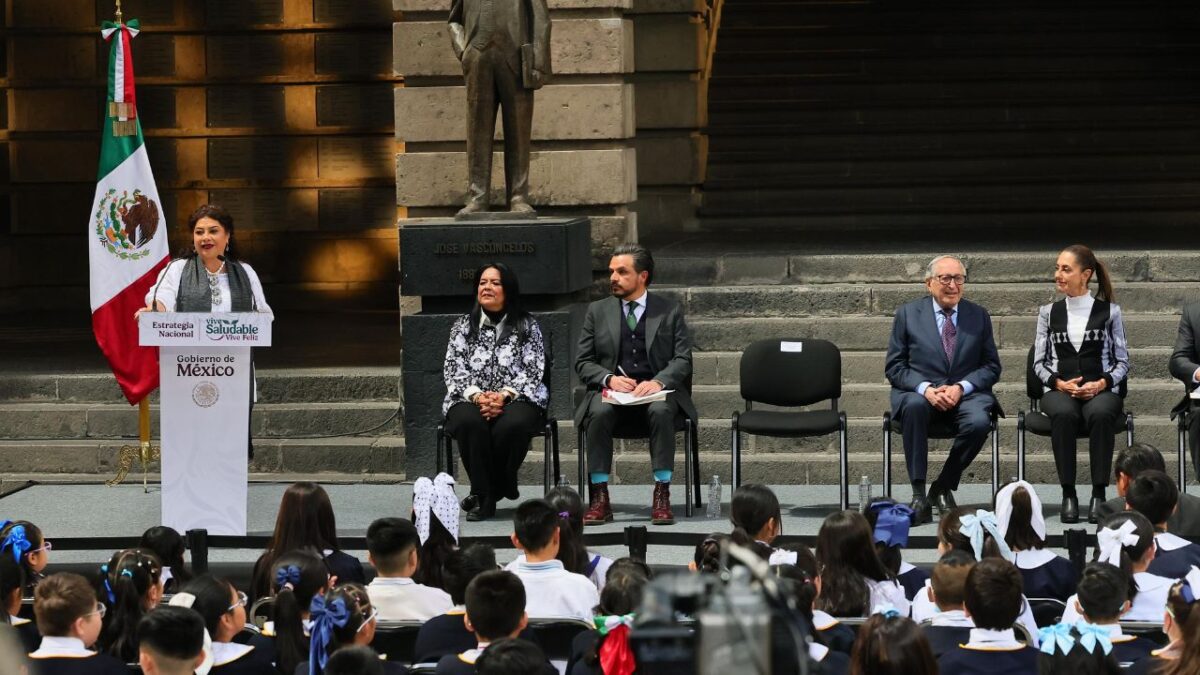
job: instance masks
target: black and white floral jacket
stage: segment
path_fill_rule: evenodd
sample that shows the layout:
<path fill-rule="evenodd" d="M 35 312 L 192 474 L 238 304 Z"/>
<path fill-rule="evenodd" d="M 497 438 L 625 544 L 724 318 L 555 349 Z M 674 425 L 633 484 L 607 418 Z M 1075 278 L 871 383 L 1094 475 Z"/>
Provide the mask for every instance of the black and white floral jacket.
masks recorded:
<path fill-rule="evenodd" d="M 476 335 L 470 338 L 471 313 L 459 317 L 451 329 L 443 370 L 447 392 L 443 405 L 443 415 L 456 403 L 461 402 L 476 391 L 511 391 L 521 398 L 545 410 L 548 402 L 548 390 L 543 380 L 545 365 L 545 349 L 540 324 L 530 316 L 527 335 L 522 341 L 518 331 L 502 319 L 497 327 L 484 314 Z"/>

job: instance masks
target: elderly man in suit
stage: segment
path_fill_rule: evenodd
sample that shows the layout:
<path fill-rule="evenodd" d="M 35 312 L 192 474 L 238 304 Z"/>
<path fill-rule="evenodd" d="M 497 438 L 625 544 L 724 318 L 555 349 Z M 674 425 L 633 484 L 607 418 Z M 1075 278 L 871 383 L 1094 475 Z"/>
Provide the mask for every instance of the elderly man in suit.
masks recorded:
<path fill-rule="evenodd" d="M 997 403 L 990 390 L 1000 377 L 1001 368 L 990 317 L 985 309 L 961 298 L 967 274 L 962 262 L 951 256 L 938 256 L 927 266 L 925 282 L 931 296 L 905 304 L 896 311 L 886 359 L 885 373 L 892 386 L 891 399 L 893 417 L 901 424 L 908 473 L 912 482 L 914 522 L 920 524 L 932 520 L 931 501 L 943 513 L 956 506 L 953 494 L 962 476 L 983 445 L 990 428 L 990 412 Z M 931 422 L 946 422 L 958 430 L 945 465 L 926 496 L 928 430 Z"/>
<path fill-rule="evenodd" d="M 675 301 L 647 290 L 653 278 L 654 263 L 650 252 L 638 244 L 622 244 L 614 250 L 609 266 L 612 297 L 590 303 L 585 317 L 575 363 L 576 372 L 588 391 L 575 413 L 575 424 L 581 428 L 585 423 L 591 500 L 584 518 L 585 525 L 600 524 L 614 520 L 607 486 L 612 465 L 614 427 L 623 418 L 646 420 L 649 428 L 654 487 L 651 520 L 653 524 L 674 524 L 669 489 L 674 463 L 676 415 L 681 411 L 696 420 L 696 411 L 689 393 L 692 370 L 691 339 L 680 304 Z M 643 396 L 671 389 L 665 400 L 637 406 L 619 406 L 604 402 L 603 389 Z"/>
<path fill-rule="evenodd" d="M 1179 414 L 1185 411 L 1189 413 L 1188 439 L 1196 476 L 1200 476 L 1200 400 L 1192 398 L 1200 384 L 1200 345 L 1197 341 L 1197 334 L 1200 330 L 1200 302 L 1187 305 L 1183 308 L 1174 350 L 1170 359 L 1169 368 L 1172 376 L 1183 382 L 1188 393 L 1173 410 L 1172 414 Z"/>

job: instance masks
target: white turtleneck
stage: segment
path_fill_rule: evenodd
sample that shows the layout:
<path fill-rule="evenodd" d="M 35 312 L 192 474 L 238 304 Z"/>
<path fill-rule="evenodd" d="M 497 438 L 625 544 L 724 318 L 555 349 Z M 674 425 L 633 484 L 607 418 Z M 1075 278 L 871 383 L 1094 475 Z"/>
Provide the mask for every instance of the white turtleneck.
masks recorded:
<path fill-rule="evenodd" d="M 1084 295 L 1066 298 L 1067 320 L 1067 331 L 1070 342 L 1077 351 L 1081 348 L 1094 302 L 1094 299 L 1090 291 Z"/>

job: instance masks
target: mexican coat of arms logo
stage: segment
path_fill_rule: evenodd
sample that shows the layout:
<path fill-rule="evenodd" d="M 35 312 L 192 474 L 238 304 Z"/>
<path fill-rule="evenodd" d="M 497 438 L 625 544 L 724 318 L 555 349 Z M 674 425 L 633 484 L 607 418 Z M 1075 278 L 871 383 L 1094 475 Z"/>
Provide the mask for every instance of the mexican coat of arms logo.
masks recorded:
<path fill-rule="evenodd" d="M 150 250 L 145 245 L 154 238 L 160 222 L 159 206 L 139 189 L 119 191 L 115 188 L 110 188 L 101 199 L 94 214 L 95 230 L 101 244 L 112 254 L 124 260 L 137 260 L 150 254 Z"/>

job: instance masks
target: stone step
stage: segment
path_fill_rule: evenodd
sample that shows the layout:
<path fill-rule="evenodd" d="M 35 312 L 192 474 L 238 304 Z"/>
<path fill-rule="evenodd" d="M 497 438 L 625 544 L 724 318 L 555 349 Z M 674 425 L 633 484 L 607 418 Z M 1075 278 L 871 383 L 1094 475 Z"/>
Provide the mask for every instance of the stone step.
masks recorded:
<path fill-rule="evenodd" d="M 1183 385 L 1179 382 L 1160 380 L 1141 380 L 1133 378 L 1125 402 L 1125 409 L 1137 415 L 1167 415 L 1184 395 Z M 843 384 L 839 409 L 854 417 L 868 417 L 880 415 L 890 408 L 890 386 L 886 384 L 855 384 Z M 702 417 L 723 417 L 745 408 L 737 385 L 702 385 L 694 387 L 693 398 Z M 1028 409 L 1028 398 L 1026 394 L 1023 374 L 1017 382 L 1017 375 L 1004 379 L 992 389 L 1003 410 L 1014 417 L 1019 410 Z M 811 409 L 827 409 L 829 404 L 817 404 Z M 764 410 L 775 409 L 769 406 L 759 406 Z"/>
<path fill-rule="evenodd" d="M 697 385 L 737 385 L 740 380 L 739 374 L 741 351 L 694 351 L 693 356 L 693 382 Z M 885 383 L 886 379 L 883 372 L 886 352 L 878 350 L 866 351 L 844 351 L 842 355 L 842 378 L 844 383 Z M 1171 380 L 1168 364 L 1172 349 L 1167 347 L 1131 348 L 1131 370 L 1136 381 Z M 1011 348 L 999 350 L 1005 380 L 1018 376 L 1026 369 L 1027 349 Z"/>
<path fill-rule="evenodd" d="M 886 350 L 893 321 L 891 316 L 767 316 L 751 318 L 690 318 L 688 323 L 697 351 L 740 351 L 753 340 L 772 338 L 818 338 L 832 341 L 843 351 Z M 1124 320 L 1128 343 L 1135 347 L 1169 347 L 1174 345 L 1178 330 L 1179 318 L 1173 314 L 1156 315 L 1127 315 Z M 1036 328 L 1036 313 L 1032 311 L 1024 316 L 993 316 L 993 329 L 998 348 L 1027 349 L 1032 345 Z M 973 297 L 969 290 L 967 297 Z"/>
<path fill-rule="evenodd" d="M 1054 232 L 1059 241 L 1081 240 L 1086 237 L 1059 237 L 1058 232 L 1135 231 L 1153 241 L 1169 241 L 1180 232 L 1200 228 L 1200 211 L 1167 201 L 1140 201 L 1122 205 L 1108 204 L 1100 208 L 1090 205 L 1071 211 L 1050 208 L 1042 204 L 1013 205 L 1000 210 L 977 209 L 940 210 L 929 207 L 918 211 L 908 210 L 884 211 L 833 209 L 811 213 L 770 213 L 766 212 L 708 213 L 701 209 L 699 222 L 699 232 L 750 237 L 787 230 L 813 235 L 836 235 L 844 237 L 851 233 L 879 238 L 894 237 L 899 233 L 916 236 L 928 236 L 931 232 L 947 235 L 984 229 L 1023 241 L 1035 240 L 1047 232 Z"/>
<path fill-rule="evenodd" d="M 257 405 L 250 421 L 254 438 L 287 438 L 344 433 L 374 437 L 400 434 L 401 424 L 397 402 L 367 402 L 351 403 L 305 403 Z M 125 404 L 37 403 L 13 403 L 0 406 L 0 439 L 113 439 L 136 438 L 138 421 L 137 410 Z M 159 415 L 155 404 L 151 409 L 152 435 L 158 436 Z"/>
<path fill-rule="evenodd" d="M 255 458 L 248 467 L 251 473 L 281 473 L 308 474 L 328 472 L 347 474 L 403 474 L 405 461 L 404 440 L 401 436 L 378 436 L 323 439 L 255 439 Z M 116 440 L 2 440 L 0 444 L 0 474 L 113 474 L 116 470 L 120 449 L 128 441 Z M 140 473 L 140 465 L 136 462 L 128 480 L 134 480 L 134 472 Z M 152 472 L 159 471 L 159 462 L 149 465 Z"/>
<path fill-rule="evenodd" d="M 398 401 L 400 369 L 388 367 L 368 368 L 281 369 L 257 369 L 256 376 L 260 404 L 326 402 Z M 117 402 L 125 400 L 112 374 L 107 372 L 92 373 L 14 373 L 0 375 L 0 403 L 9 401 L 50 402 Z M 152 402 L 158 402 L 158 391 L 152 394 Z"/>
<path fill-rule="evenodd" d="M 668 294 L 683 303 L 688 317 L 717 317 L 728 318 L 784 316 L 892 315 L 896 307 L 915 299 L 929 296 L 924 284 L 872 283 L 803 285 L 783 284 L 718 287 L 660 288 L 657 292 Z M 985 283 L 968 285 L 964 293 L 966 298 L 985 307 L 993 317 L 1015 316 L 1036 316 L 1039 307 L 1059 298 L 1052 282 L 1037 283 Z M 1184 304 L 1200 299 L 1200 282 L 1126 282 L 1117 285 L 1117 300 L 1125 314 L 1178 314 Z"/>

